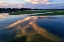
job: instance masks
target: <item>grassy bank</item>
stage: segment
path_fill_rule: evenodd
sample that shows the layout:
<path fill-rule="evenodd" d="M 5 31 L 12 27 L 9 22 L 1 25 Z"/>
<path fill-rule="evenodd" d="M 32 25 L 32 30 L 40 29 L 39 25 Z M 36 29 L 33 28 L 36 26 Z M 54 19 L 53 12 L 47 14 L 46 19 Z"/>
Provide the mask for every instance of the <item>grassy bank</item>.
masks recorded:
<path fill-rule="evenodd" d="M 23 14 L 27 14 L 38 13 L 42 13 L 47 11 L 20 11 L 22 12 L 18 12 L 10 13 L 10 15 L 16 15 Z"/>
<path fill-rule="evenodd" d="M 46 14 L 37 14 L 40 15 L 64 15 L 64 10 L 47 10 L 43 11 L 44 10 L 40 11 L 24 11 L 18 12 L 10 13 L 10 15 L 15 15 L 26 14 L 38 13 L 44 13 Z M 54 12 L 52 13 L 47 13 L 48 12 Z"/>
<path fill-rule="evenodd" d="M 49 13 L 41 14 L 33 15 L 34 16 L 41 16 L 44 15 L 42 16 L 49 15 L 64 15 L 64 12 L 56 12 L 54 13 Z M 32 16 L 32 15 L 31 15 L 31 16 Z"/>

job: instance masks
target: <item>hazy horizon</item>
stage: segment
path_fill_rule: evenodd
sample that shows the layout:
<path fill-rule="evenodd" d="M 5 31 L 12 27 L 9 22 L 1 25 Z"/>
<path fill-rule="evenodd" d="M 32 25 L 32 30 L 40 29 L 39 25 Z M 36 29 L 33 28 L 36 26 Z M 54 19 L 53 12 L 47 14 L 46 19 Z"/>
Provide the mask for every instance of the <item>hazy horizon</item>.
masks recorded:
<path fill-rule="evenodd" d="M 64 0 L 0 0 L 0 8 L 31 8 L 34 9 L 32 8 L 45 9 L 64 9 Z"/>

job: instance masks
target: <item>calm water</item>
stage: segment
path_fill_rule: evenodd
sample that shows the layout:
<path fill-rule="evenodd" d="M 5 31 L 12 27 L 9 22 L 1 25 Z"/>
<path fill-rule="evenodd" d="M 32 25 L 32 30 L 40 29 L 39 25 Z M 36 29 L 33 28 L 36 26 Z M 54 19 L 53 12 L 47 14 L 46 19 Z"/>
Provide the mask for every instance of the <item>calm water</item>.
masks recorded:
<path fill-rule="evenodd" d="M 63 39 L 64 41 L 64 15 L 60 15 L 50 16 L 35 16 L 21 15 L 0 15 L 0 42 L 44 42 L 42 41 L 47 42 L 47 41 L 52 42 L 52 41 L 55 42 L 55 41 L 58 42 L 64 42 Z"/>

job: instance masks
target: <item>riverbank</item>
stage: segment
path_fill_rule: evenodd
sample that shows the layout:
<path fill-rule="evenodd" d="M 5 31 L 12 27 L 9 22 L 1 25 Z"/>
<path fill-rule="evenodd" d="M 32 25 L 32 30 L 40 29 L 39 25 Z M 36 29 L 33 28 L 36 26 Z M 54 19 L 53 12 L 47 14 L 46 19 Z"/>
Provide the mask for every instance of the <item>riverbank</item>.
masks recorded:
<path fill-rule="evenodd" d="M 31 15 L 29 16 L 45 16 L 48 15 L 46 16 L 51 15 L 64 15 L 64 13 L 45 13 L 47 14 L 43 14 Z"/>
<path fill-rule="evenodd" d="M 43 14 L 37 14 L 40 15 L 64 15 L 64 10 L 45 10 L 37 11 L 39 10 L 35 11 L 27 11 L 15 12 L 10 13 L 10 15 L 16 15 L 25 14 L 29 14 L 40 13 L 45 13 Z"/>

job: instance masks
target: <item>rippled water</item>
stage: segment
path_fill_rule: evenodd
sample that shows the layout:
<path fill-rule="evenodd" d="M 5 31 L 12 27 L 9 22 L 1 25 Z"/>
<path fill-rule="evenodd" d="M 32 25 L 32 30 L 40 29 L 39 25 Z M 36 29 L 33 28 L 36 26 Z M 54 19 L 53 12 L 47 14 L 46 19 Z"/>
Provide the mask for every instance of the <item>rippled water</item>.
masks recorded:
<path fill-rule="evenodd" d="M 29 16 L 25 14 L 26 15 L 0 15 L 2 18 L 0 18 L 0 42 L 49 42 L 47 41 L 52 42 L 64 42 L 63 39 L 64 41 L 64 16 L 63 15 L 59 15 L 55 16 L 57 15 L 53 16 Z M 4 17 L 5 17 L 5 18 L 4 19 Z"/>

